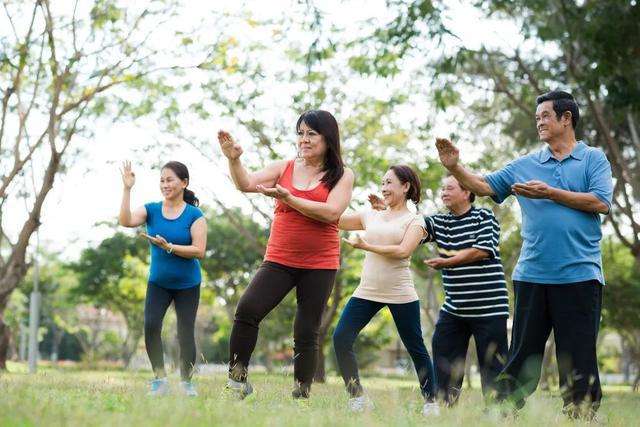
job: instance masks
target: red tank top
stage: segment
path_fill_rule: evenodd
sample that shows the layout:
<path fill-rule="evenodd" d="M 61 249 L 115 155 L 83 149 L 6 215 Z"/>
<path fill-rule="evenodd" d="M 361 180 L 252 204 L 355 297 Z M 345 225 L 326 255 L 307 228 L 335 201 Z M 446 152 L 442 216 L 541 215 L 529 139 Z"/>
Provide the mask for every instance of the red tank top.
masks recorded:
<path fill-rule="evenodd" d="M 337 223 L 330 224 L 315 220 L 304 215 L 277 199 L 265 257 L 265 260 L 296 268 L 317 269 L 339 269 L 340 245 Z M 326 202 L 330 191 L 324 182 L 309 190 L 300 190 L 293 187 L 292 178 L 295 160 L 290 160 L 277 183 L 289 190 L 294 196 L 318 202 Z"/>

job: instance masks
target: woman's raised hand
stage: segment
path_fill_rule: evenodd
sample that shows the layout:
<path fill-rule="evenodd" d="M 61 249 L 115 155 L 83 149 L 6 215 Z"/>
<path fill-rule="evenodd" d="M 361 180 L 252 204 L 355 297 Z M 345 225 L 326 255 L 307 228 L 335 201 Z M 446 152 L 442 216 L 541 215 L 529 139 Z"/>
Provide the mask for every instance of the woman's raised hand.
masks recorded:
<path fill-rule="evenodd" d="M 368 195 L 368 200 L 370 204 L 372 209 L 382 211 L 382 210 L 386 210 L 387 207 L 383 199 L 378 196 L 378 195 L 372 193 Z"/>
<path fill-rule="evenodd" d="M 125 189 L 130 189 L 134 186 L 135 182 L 135 174 L 132 169 L 130 161 L 126 161 L 122 163 L 121 173 L 123 182 Z"/>
<path fill-rule="evenodd" d="M 218 140 L 220 144 L 221 149 L 224 155 L 230 160 L 236 160 L 242 155 L 243 151 L 241 146 L 233 140 L 232 136 L 226 131 L 220 130 L 218 133 Z"/>

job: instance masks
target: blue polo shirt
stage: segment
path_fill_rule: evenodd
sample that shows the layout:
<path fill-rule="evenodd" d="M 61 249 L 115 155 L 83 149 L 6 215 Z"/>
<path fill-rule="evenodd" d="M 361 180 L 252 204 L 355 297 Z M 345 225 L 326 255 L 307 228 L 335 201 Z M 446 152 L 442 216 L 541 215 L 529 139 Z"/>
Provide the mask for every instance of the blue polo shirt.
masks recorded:
<path fill-rule="evenodd" d="M 600 215 L 573 209 L 547 199 L 533 199 L 516 195 L 522 214 L 521 234 L 523 242 L 519 259 L 513 273 L 513 280 L 544 284 L 566 284 L 596 279 L 604 285 L 600 246 L 602 236 Z M 553 157 L 548 147 L 512 161 L 502 169 L 484 177 L 494 192 L 493 200 L 500 203 L 512 194 L 511 188 L 513 184 L 536 180 L 542 181 L 554 187 L 573 192 L 591 193 L 610 207 L 613 189 L 610 164 L 602 151 L 579 141 L 569 156 L 559 161 Z"/>

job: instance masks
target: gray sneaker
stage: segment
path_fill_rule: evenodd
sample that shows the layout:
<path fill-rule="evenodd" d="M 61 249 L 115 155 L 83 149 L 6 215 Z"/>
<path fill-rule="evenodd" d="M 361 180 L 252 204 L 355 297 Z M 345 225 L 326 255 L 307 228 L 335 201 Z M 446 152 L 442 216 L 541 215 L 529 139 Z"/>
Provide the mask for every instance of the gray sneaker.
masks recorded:
<path fill-rule="evenodd" d="M 190 397 L 197 397 L 198 393 L 196 389 L 194 384 L 190 381 L 181 381 L 180 386 L 181 384 L 181 390 L 184 395 Z"/>
<path fill-rule="evenodd" d="M 170 390 L 169 389 L 169 385 L 168 381 L 166 377 L 162 378 L 155 379 L 150 382 L 150 389 L 147 395 L 152 397 L 159 396 L 163 396 L 169 394 Z"/>
<path fill-rule="evenodd" d="M 225 389 L 229 392 L 234 393 L 239 399 L 243 399 L 254 392 L 252 386 L 248 381 L 240 382 L 229 378 L 226 385 Z"/>
<path fill-rule="evenodd" d="M 426 417 L 438 417 L 440 414 L 440 409 L 438 403 L 434 402 L 426 402 L 423 406 L 422 414 Z"/>
<path fill-rule="evenodd" d="M 361 395 L 361 396 L 348 399 L 348 407 L 350 411 L 355 412 L 363 412 L 373 410 L 375 406 L 372 400 L 366 395 Z"/>

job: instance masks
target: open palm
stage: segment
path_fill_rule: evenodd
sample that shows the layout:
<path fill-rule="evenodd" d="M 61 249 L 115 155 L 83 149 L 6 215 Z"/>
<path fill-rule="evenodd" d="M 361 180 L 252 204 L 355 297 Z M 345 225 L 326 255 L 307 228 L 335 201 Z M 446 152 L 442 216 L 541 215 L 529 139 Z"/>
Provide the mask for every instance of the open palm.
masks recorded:
<path fill-rule="evenodd" d="M 122 167 L 121 172 L 123 184 L 124 184 L 125 188 L 130 189 L 134 186 L 135 182 L 135 174 L 132 169 L 130 161 L 124 161 Z"/>
<path fill-rule="evenodd" d="M 222 151 L 225 156 L 230 160 L 236 160 L 241 156 L 243 152 L 242 148 L 239 144 L 235 142 L 231 135 L 227 131 L 220 130 L 218 133 L 218 140 Z"/>
<path fill-rule="evenodd" d="M 459 160 L 459 151 L 457 147 L 449 140 L 445 138 L 436 138 L 436 145 L 441 163 L 447 168 L 449 169 L 456 166 Z"/>

